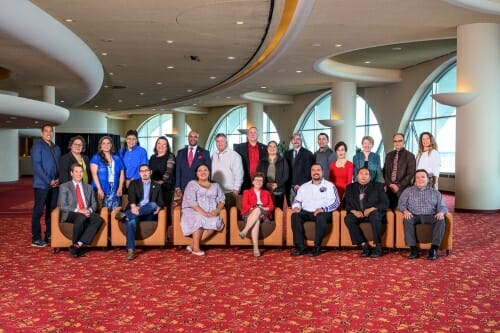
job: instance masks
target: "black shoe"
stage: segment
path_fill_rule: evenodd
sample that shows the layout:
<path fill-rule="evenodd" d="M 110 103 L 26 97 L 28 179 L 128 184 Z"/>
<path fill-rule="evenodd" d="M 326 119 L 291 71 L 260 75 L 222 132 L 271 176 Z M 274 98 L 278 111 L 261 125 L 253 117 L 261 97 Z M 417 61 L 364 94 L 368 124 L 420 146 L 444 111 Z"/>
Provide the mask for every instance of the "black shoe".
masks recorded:
<path fill-rule="evenodd" d="M 437 249 L 433 248 L 432 247 L 429 251 L 428 256 L 428 260 L 437 260 L 438 258 L 437 253 Z"/>
<path fill-rule="evenodd" d="M 73 244 L 69 249 L 70 252 L 73 257 L 76 258 L 85 257 L 85 255 L 82 251 L 81 246 L 77 245 L 79 244 Z"/>
<path fill-rule="evenodd" d="M 296 249 L 296 251 L 292 252 L 291 251 L 291 256 L 295 257 L 304 255 L 306 252 L 305 248 L 300 248 Z"/>
<path fill-rule="evenodd" d="M 314 247 L 314 249 L 309 253 L 309 257 L 315 257 L 320 255 L 321 253 L 321 248 L 319 247 Z"/>
<path fill-rule="evenodd" d="M 377 246 L 372 252 L 370 256 L 372 258 L 377 258 L 382 256 L 383 255 L 383 251 L 382 248 Z"/>
<path fill-rule="evenodd" d="M 414 248 L 412 248 L 410 254 L 409 259 L 415 259 L 419 258 L 419 254 L 418 249 Z"/>
<path fill-rule="evenodd" d="M 31 242 L 31 246 L 34 247 L 46 247 L 50 245 L 46 242 L 40 239 L 36 240 L 35 240 Z"/>

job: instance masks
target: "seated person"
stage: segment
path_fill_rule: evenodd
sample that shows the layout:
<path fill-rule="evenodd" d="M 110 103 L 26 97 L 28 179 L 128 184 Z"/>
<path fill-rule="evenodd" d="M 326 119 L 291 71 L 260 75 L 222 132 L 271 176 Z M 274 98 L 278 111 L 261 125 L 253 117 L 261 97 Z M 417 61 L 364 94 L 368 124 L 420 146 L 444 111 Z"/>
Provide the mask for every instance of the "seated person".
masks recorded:
<path fill-rule="evenodd" d="M 405 235 L 405 242 L 410 248 L 410 254 L 409 259 L 415 259 L 419 257 L 419 253 L 416 244 L 416 230 L 415 225 L 420 223 L 427 224 L 432 224 L 433 229 L 432 234 L 432 243 L 431 248 L 428 254 L 428 260 L 437 260 L 437 251 L 443 238 L 445 229 L 445 221 L 444 216 L 447 212 L 447 208 L 443 200 L 441 193 L 430 184 L 429 176 L 426 170 L 420 169 L 415 172 L 415 184 L 405 189 L 399 198 L 398 209 L 403 212 L 403 216 Z"/>
<path fill-rule="evenodd" d="M 140 179 L 131 180 L 128 190 L 128 197 L 129 203 L 124 213 L 122 212 L 116 214 L 116 218 L 120 220 L 124 219 L 126 223 L 126 239 L 127 259 L 132 260 L 136 258 L 135 247 L 135 237 L 138 222 L 148 220 L 154 219 L 164 205 L 164 203 L 161 189 L 161 185 L 151 180 L 151 170 L 148 164 L 143 164 L 139 166 Z"/>
<path fill-rule="evenodd" d="M 61 212 L 61 221 L 74 224 L 73 233 L 72 245 L 69 252 L 76 258 L 84 256 L 80 248 L 85 244 L 91 244 L 103 222 L 102 218 L 95 212 L 96 208 L 96 201 L 94 192 L 92 188 L 89 184 L 82 182 L 84 172 L 83 168 L 80 164 L 76 163 L 70 167 L 71 180 L 60 185 L 59 195 L 58 199 Z"/>
<path fill-rule="evenodd" d="M 197 256 L 204 256 L 205 252 L 200 249 L 200 244 L 212 236 L 214 232 L 222 230 L 224 226 L 220 213 L 224 207 L 225 201 L 225 197 L 224 193 L 219 185 L 210 181 L 210 170 L 206 164 L 199 164 L 195 170 L 195 180 L 190 181 L 186 186 L 183 197 L 182 206 L 181 228 L 184 236 L 192 235 L 192 243 L 186 247 L 188 251 Z"/>
<path fill-rule="evenodd" d="M 389 201 L 384 189 L 384 184 L 376 182 L 371 182 L 370 172 L 367 167 L 360 167 L 357 176 L 357 181 L 348 185 L 345 194 L 345 208 L 347 213 L 344 221 L 348 229 L 353 245 L 361 245 L 362 249 L 361 257 L 366 257 L 370 256 L 375 258 L 383 255 L 381 241 L 386 211 L 389 206 Z M 359 225 L 362 222 L 370 222 L 373 235 L 373 239 L 376 246 L 373 252 L 367 242 Z"/>
<path fill-rule="evenodd" d="M 332 219 L 331 213 L 339 207 L 340 203 L 339 197 L 336 189 L 333 183 L 323 179 L 323 171 L 320 164 L 316 163 L 311 166 L 311 181 L 305 183 L 299 187 L 297 194 L 292 204 L 292 209 L 293 213 L 291 219 L 294 243 L 296 251 L 291 253 L 291 256 L 301 256 L 306 252 L 304 240 L 305 236 L 304 225 L 305 221 L 315 221 L 315 227 L 314 250 L 308 254 L 311 257 L 319 256 L 321 251 L 320 245 L 327 230 L 327 224 L 331 223 Z"/>
<path fill-rule="evenodd" d="M 240 232 L 240 236 L 243 240 L 251 228 L 251 236 L 253 247 L 253 255 L 257 257 L 261 256 L 258 246 L 260 223 L 270 221 L 272 212 L 274 209 L 273 199 L 269 191 L 262 189 L 264 182 L 265 175 L 260 172 L 256 172 L 252 178 L 253 187 L 244 191 L 241 204 L 242 205 L 241 214 L 243 219 L 246 223 L 245 228 Z"/>

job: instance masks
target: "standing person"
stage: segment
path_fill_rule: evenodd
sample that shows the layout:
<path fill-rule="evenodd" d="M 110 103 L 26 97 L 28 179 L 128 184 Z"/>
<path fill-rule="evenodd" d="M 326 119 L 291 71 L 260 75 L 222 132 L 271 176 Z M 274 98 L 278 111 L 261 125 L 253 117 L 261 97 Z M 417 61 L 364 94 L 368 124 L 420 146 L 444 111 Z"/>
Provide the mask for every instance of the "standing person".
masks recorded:
<path fill-rule="evenodd" d="M 422 132 L 419 138 L 419 150 L 416 159 L 416 168 L 426 170 L 429 175 L 430 183 L 434 188 L 438 189 L 438 180 L 440 173 L 441 160 L 440 155 L 437 149 L 437 144 L 435 140 L 433 135 L 429 132 Z"/>
<path fill-rule="evenodd" d="M 251 189 L 244 190 L 241 205 L 242 205 L 241 212 L 242 217 L 246 224 L 244 228 L 240 233 L 240 236 L 243 240 L 247 235 L 247 234 L 251 229 L 251 237 L 253 248 L 253 255 L 260 258 L 261 254 L 258 245 L 259 237 L 260 223 L 265 222 L 269 222 L 271 219 L 271 215 L 274 209 L 273 201 L 270 192 L 262 188 L 264 183 L 264 174 L 260 172 L 256 172 L 252 180 L 253 186 Z"/>
<path fill-rule="evenodd" d="M 171 214 L 173 195 L 175 188 L 175 175 L 176 159 L 171 150 L 169 142 L 167 138 L 161 135 L 156 141 L 153 155 L 149 158 L 149 166 L 152 172 L 151 179 L 161 185 L 163 200 L 167 209 L 167 215 L 168 219 L 167 222 L 170 223 L 172 218 Z"/>
<path fill-rule="evenodd" d="M 264 187 L 272 194 L 274 206 L 277 207 L 283 208 L 284 197 L 289 176 L 288 162 L 280 156 L 278 152 L 277 142 L 272 140 L 268 143 L 267 150 L 268 155 L 266 159 L 261 159 L 257 167 L 257 172 L 262 172 L 265 176 L 265 183 Z"/>
<path fill-rule="evenodd" d="M 354 168 L 353 163 L 346 159 L 347 146 L 342 140 L 336 144 L 334 148 L 337 156 L 337 160 L 329 165 L 329 175 L 328 179 L 334 184 L 338 192 L 339 198 L 343 203 L 344 194 L 347 185 L 352 183 Z"/>
<path fill-rule="evenodd" d="M 357 175 L 359 170 L 363 167 L 369 168 L 370 173 L 370 178 L 372 182 L 383 182 L 382 177 L 381 163 L 379 155 L 371 151 L 373 147 L 374 143 L 374 139 L 370 136 L 364 136 L 362 139 L 361 146 L 362 146 L 361 150 L 356 152 L 356 153 L 353 157 L 354 171 L 354 175 Z"/>
<path fill-rule="evenodd" d="M 124 144 L 124 147 L 120 150 L 119 154 L 122 159 L 125 169 L 125 188 L 127 189 L 131 181 L 136 179 L 140 179 L 139 170 L 140 165 L 148 163 L 147 151 L 139 145 L 138 136 L 138 131 L 131 129 L 126 132 L 126 140 Z"/>
<path fill-rule="evenodd" d="M 218 184 L 210 181 L 210 171 L 207 164 L 201 164 L 197 166 L 195 179 L 189 182 L 185 190 L 182 205 L 181 228 L 184 236 L 192 236 L 192 243 L 185 248 L 195 256 L 204 256 L 205 252 L 201 250 L 200 243 L 202 243 L 213 235 L 215 231 L 219 231 L 223 229 L 224 225 L 220 214 L 224 206 L 224 193 Z"/>
<path fill-rule="evenodd" d="M 176 196 L 181 197 L 188 183 L 195 178 L 195 170 L 200 164 L 210 165 L 210 153 L 206 150 L 198 145 L 199 132 L 193 130 L 188 133 L 188 146 L 179 150 L 177 153 L 177 162 L 175 182 L 175 191 Z"/>
<path fill-rule="evenodd" d="M 230 208 L 236 205 L 236 199 L 240 192 L 244 174 L 241 156 L 233 150 L 229 149 L 226 135 L 222 133 L 217 133 L 215 140 L 217 148 L 212 157 L 211 169 L 212 175 L 212 180 L 218 183 L 221 187 L 225 194 L 225 209 L 229 212 Z"/>
<path fill-rule="evenodd" d="M 312 257 L 319 256 L 321 252 L 321 243 L 327 231 L 327 224 L 332 223 L 332 212 L 338 208 L 340 203 L 337 191 L 333 183 L 328 181 L 323 178 L 323 171 L 320 164 L 314 163 L 311 168 L 311 181 L 304 184 L 299 188 L 297 195 L 292 205 L 292 214 L 291 218 L 294 243 L 296 249 L 290 256 L 300 256 L 306 253 L 304 224 L 307 221 L 315 221 L 314 249 L 308 255 Z"/>
<path fill-rule="evenodd" d="M 125 220 L 126 224 L 126 246 L 127 252 L 126 259 L 131 260 L 136 259 L 135 244 L 135 240 L 137 225 L 140 221 L 149 221 L 155 218 L 164 204 L 161 188 L 159 184 L 151 180 L 151 171 L 148 164 L 144 164 L 139 167 L 140 179 L 133 180 L 130 184 L 128 194 L 129 202 L 124 213 L 117 213 L 116 218 L 120 220 Z"/>
<path fill-rule="evenodd" d="M 399 200 L 398 209 L 403 212 L 403 216 L 405 235 L 405 242 L 410 248 L 410 254 L 409 259 L 416 259 L 420 256 L 416 244 L 416 233 L 415 224 L 432 224 L 432 244 L 428 254 L 428 260 L 437 260 L 437 253 L 443 238 L 445 230 L 445 215 L 448 211 L 441 194 L 438 190 L 429 185 L 430 179 L 426 170 L 420 169 L 415 172 L 415 184 L 405 189 L 401 195 Z"/>
<path fill-rule="evenodd" d="M 332 162 L 336 161 L 337 158 L 335 153 L 329 146 L 329 138 L 328 134 L 324 133 L 320 133 L 317 138 L 317 142 L 319 147 L 317 151 L 314 154 L 314 159 L 315 163 L 317 163 L 321 165 L 324 174 L 324 178 L 328 178 L 328 173 L 329 167 Z"/>
<path fill-rule="evenodd" d="M 393 140 L 394 150 L 386 154 L 386 156 L 383 170 L 386 190 L 390 203 L 390 208 L 393 209 L 397 207 L 398 203 L 398 198 L 404 189 L 410 186 L 413 177 L 415 173 L 416 165 L 415 156 L 404 148 L 404 135 L 400 133 L 393 134 Z"/>
<path fill-rule="evenodd" d="M 97 193 L 97 197 L 102 207 L 107 207 L 110 211 L 117 207 L 120 203 L 119 199 L 122 195 L 124 183 L 124 166 L 121 158 L 114 153 L 113 145 L 111 137 L 107 136 L 103 136 L 98 143 L 98 152 L 91 158 L 90 163 L 92 178 L 91 184 Z"/>
<path fill-rule="evenodd" d="M 52 142 L 53 138 L 53 126 L 50 124 L 44 124 L 41 128 L 41 139 L 34 144 L 31 150 L 31 157 L 33 173 L 34 203 L 31 222 L 32 228 L 32 237 L 31 246 L 36 247 L 46 247 L 50 244 L 51 226 L 51 212 L 57 206 L 58 190 L 59 183 L 58 174 L 58 162 L 61 156 L 60 148 Z M 41 218 L 43 213 L 45 206 L 45 238 L 42 240 L 41 231 Z"/>
<path fill-rule="evenodd" d="M 375 258 L 383 255 L 381 243 L 383 230 L 383 223 L 385 223 L 386 211 L 389 206 L 389 201 L 384 190 L 384 184 L 377 182 L 371 182 L 369 169 L 363 166 L 358 170 L 357 181 L 348 185 L 345 194 L 345 209 L 347 213 L 344 221 L 349 231 L 351 239 L 353 245 L 361 245 L 362 249 L 361 257 L 366 257 L 370 256 Z M 373 251 L 367 242 L 359 225 L 363 222 L 369 222 L 371 226 L 374 242 L 376 246 Z"/>
<path fill-rule="evenodd" d="M 235 145 L 234 150 L 241 156 L 244 170 L 244 178 L 242 188 L 243 190 L 251 188 L 251 179 L 257 170 L 258 163 L 262 159 L 267 159 L 267 146 L 257 141 L 258 135 L 258 131 L 256 127 L 250 127 L 247 132 L 247 142 L 242 143 Z"/>
<path fill-rule="evenodd" d="M 284 158 L 287 160 L 290 172 L 289 181 L 287 185 L 287 198 L 288 206 L 291 206 L 299 187 L 311 179 L 310 169 L 315 160 L 312 152 L 302 146 L 302 137 L 300 133 L 294 133 L 291 138 L 292 148 L 286 152 Z"/>
<path fill-rule="evenodd" d="M 69 142 L 68 147 L 70 151 L 62 156 L 59 161 L 59 179 L 61 184 L 66 182 L 72 179 L 71 172 L 71 167 L 76 163 L 83 167 L 83 176 L 82 181 L 87 184 L 89 184 L 91 180 L 91 173 L 89 159 L 85 154 L 84 155 L 86 144 L 85 140 L 82 136 L 78 135 L 71 138 Z"/>
<path fill-rule="evenodd" d="M 104 221 L 96 211 L 96 203 L 94 191 L 88 183 L 83 182 L 83 177 L 85 173 L 83 168 L 80 164 L 76 163 L 70 167 L 71 180 L 61 184 L 58 202 L 61 212 L 61 221 L 72 223 L 74 225 L 73 230 L 72 245 L 69 252 L 76 258 L 84 256 L 81 250 L 82 246 L 86 244 L 91 244 Z"/>

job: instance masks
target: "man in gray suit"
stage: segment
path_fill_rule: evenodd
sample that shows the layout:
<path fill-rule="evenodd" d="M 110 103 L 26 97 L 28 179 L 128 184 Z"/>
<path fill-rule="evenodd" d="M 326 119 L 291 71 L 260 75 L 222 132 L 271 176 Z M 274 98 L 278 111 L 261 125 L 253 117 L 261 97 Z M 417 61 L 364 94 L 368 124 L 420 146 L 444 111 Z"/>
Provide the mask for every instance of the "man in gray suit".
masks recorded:
<path fill-rule="evenodd" d="M 85 255 L 81 251 L 82 245 L 91 243 L 103 222 L 100 216 L 95 212 L 96 208 L 96 202 L 94 193 L 90 185 L 82 182 L 83 172 L 82 166 L 78 164 L 73 164 L 70 170 L 71 180 L 60 185 L 58 203 L 61 210 L 61 221 L 74 224 L 73 235 L 73 244 L 70 248 L 71 254 L 76 258 L 80 257 Z"/>

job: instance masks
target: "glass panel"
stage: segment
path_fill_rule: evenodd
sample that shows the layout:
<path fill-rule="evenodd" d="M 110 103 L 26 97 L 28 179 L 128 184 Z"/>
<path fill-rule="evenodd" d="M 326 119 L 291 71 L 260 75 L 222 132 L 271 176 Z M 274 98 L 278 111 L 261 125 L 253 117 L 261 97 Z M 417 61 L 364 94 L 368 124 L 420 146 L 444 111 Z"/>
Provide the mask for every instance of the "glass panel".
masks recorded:
<path fill-rule="evenodd" d="M 456 114 L 456 108 L 454 107 L 449 106 L 436 103 L 436 107 L 437 111 L 436 115 L 437 117 L 450 116 L 455 116 Z"/>
<path fill-rule="evenodd" d="M 451 117 L 449 118 L 439 119 L 436 121 L 437 125 L 436 141 L 437 143 L 441 158 L 441 172 L 455 172 L 455 158 L 456 136 L 456 117 Z"/>
<path fill-rule="evenodd" d="M 356 126 L 363 125 L 367 124 L 366 123 L 365 110 L 366 104 L 363 98 L 357 96 L 356 101 Z"/>
<path fill-rule="evenodd" d="M 432 117 L 432 110 L 434 102 L 431 96 L 431 93 L 430 88 L 426 93 L 426 94 L 422 102 L 418 107 L 418 111 L 415 115 L 414 119 L 427 119 Z"/>

